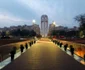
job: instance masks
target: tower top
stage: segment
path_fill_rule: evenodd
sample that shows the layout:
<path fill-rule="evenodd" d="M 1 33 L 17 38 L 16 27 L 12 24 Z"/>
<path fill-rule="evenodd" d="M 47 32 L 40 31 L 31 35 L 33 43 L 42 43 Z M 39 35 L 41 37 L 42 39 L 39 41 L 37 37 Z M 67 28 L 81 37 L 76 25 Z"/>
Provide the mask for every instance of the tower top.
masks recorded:
<path fill-rule="evenodd" d="M 41 22 L 48 22 L 48 16 L 46 15 L 42 15 L 41 18 Z"/>
<path fill-rule="evenodd" d="M 48 19 L 48 16 L 46 15 L 42 15 L 41 18 L 43 17 L 47 17 Z"/>

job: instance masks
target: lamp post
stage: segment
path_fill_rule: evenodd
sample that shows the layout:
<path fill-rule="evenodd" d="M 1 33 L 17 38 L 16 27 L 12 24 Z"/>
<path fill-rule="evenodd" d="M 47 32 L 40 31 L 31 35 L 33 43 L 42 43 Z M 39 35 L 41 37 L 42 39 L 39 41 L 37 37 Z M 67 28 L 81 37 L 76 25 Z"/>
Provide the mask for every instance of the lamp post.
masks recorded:
<path fill-rule="evenodd" d="M 52 24 L 54 32 L 54 38 L 56 35 L 56 30 L 55 32 L 56 22 L 54 20 Z"/>
<path fill-rule="evenodd" d="M 56 23 L 56 22 L 54 20 L 52 24 L 53 24 L 53 28 L 55 31 Z"/>

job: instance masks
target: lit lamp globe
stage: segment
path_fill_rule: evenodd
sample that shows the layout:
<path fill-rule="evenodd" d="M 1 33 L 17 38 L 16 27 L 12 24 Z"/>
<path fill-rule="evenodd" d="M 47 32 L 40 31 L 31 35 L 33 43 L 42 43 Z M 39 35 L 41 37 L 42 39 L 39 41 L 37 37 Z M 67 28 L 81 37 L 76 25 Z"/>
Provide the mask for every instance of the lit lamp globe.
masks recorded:
<path fill-rule="evenodd" d="M 56 22 L 55 21 L 51 24 L 54 26 L 56 26 Z"/>
<path fill-rule="evenodd" d="M 54 20 L 53 24 L 55 27 L 59 27 L 58 26 Z"/>
<path fill-rule="evenodd" d="M 35 24 L 37 22 L 34 20 L 32 20 L 32 23 Z"/>

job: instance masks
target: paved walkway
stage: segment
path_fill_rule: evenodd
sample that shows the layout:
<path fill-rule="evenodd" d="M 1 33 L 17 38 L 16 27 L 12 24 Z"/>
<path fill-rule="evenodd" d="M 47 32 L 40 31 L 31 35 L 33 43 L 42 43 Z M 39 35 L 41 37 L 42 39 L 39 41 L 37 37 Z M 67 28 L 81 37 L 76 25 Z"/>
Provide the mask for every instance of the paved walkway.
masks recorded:
<path fill-rule="evenodd" d="M 50 41 L 47 39 L 43 39 L 38 41 L 36 41 L 38 42 L 34 45 L 24 53 L 18 58 L 2 69 L 3 70 L 85 70 L 85 66 L 80 63 L 77 61 L 72 57 L 67 54 L 63 51 Z"/>
<path fill-rule="evenodd" d="M 1 62 L 0 63 L 0 70 L 10 63 L 11 63 L 11 57 L 8 57 L 8 58 L 4 60 Z M 18 51 L 15 55 L 15 56 L 14 60 L 18 58 L 21 54 L 21 51 L 19 49 Z M 27 50 L 25 49 L 24 49 L 23 53 Z M 30 49 L 30 47 L 27 48 Z"/>

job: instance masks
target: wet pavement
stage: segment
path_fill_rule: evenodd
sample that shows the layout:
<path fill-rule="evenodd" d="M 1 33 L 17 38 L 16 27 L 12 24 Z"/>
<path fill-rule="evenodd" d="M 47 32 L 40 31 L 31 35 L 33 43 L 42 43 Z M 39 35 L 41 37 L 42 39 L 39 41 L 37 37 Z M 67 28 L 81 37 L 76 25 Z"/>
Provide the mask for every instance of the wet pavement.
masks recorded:
<path fill-rule="evenodd" d="M 54 44 L 48 39 L 42 39 L 36 42 L 38 43 L 35 44 L 29 49 L 18 58 L 12 62 L 2 69 L 3 70 L 85 70 L 85 65 L 83 65 L 77 61 L 72 57 L 67 54 L 65 53 L 67 52 L 62 51 L 58 46 Z"/>

